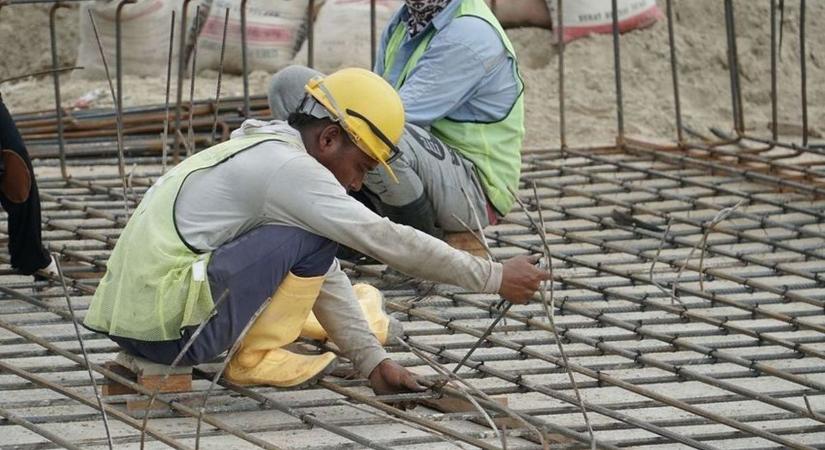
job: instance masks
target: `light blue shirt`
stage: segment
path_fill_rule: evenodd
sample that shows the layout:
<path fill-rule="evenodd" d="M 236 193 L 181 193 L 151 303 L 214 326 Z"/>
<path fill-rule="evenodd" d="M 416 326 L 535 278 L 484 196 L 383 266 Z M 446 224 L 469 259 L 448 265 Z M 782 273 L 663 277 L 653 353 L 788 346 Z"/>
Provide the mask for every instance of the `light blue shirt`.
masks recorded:
<path fill-rule="evenodd" d="M 428 47 L 398 91 L 405 108 L 406 121 L 426 128 L 435 121 L 446 117 L 457 121 L 494 122 L 506 117 L 519 94 L 519 85 L 514 74 L 515 61 L 510 57 L 495 29 L 482 19 L 472 16 L 454 17 L 462 0 L 452 0 L 423 31 L 411 38 L 407 31 L 390 72 L 384 77 L 395 86 L 406 63 L 425 36 L 434 28 L 436 32 Z M 374 71 L 380 75 L 384 75 L 384 57 L 392 32 L 399 23 L 406 24 L 409 13 L 405 4 L 396 13 L 383 33 Z"/>

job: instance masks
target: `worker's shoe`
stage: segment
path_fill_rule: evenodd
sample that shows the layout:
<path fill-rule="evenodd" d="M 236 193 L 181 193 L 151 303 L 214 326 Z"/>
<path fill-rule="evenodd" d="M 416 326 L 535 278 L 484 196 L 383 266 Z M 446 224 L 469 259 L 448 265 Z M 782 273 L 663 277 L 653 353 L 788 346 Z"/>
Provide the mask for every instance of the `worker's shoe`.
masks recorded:
<path fill-rule="evenodd" d="M 383 346 L 395 341 L 403 332 L 403 328 L 398 320 L 386 314 L 384 306 L 384 296 L 379 290 L 372 286 L 365 284 L 355 284 L 353 288 L 362 310 L 372 332 Z M 301 336 L 321 341 L 325 341 L 330 337 L 312 312 L 307 319 L 301 331 Z"/>
<path fill-rule="evenodd" d="M 324 276 L 304 278 L 288 273 L 266 307 L 248 331 L 227 367 L 225 376 L 230 381 L 240 384 L 262 384 L 280 387 L 294 387 L 311 383 L 335 368 L 335 356 L 331 351 L 318 355 L 300 355 L 280 348 L 292 343 L 299 336 L 302 325 L 310 313 L 324 280 Z"/>
<path fill-rule="evenodd" d="M 226 378 L 237 384 L 246 385 L 269 385 L 279 387 L 294 387 L 312 384 L 337 367 L 335 354 L 328 352 L 318 355 L 304 355 L 295 353 L 282 349 L 274 349 L 263 353 L 252 354 L 247 353 L 240 358 L 233 358 L 226 371 Z"/>

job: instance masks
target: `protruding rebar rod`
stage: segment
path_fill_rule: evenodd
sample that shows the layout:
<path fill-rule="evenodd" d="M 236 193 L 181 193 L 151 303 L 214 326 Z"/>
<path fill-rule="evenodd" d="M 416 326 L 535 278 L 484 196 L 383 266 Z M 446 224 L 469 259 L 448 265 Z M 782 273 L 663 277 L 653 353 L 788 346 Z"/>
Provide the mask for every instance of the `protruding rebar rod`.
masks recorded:
<path fill-rule="evenodd" d="M 315 67 L 314 66 L 314 22 L 315 0 L 309 0 L 307 12 L 307 66 L 311 68 Z"/>
<path fill-rule="evenodd" d="M 805 409 L 783 400 L 778 400 L 728 381 L 719 380 L 685 366 L 676 366 L 647 355 L 643 355 L 599 339 L 568 329 L 563 332 L 563 336 L 572 342 L 578 341 L 637 363 L 674 373 L 687 380 L 692 380 L 730 391 L 751 399 L 772 405 L 808 418 L 810 413 Z M 767 431 L 693 405 L 680 399 L 669 398 L 649 388 L 642 387 L 597 370 L 570 361 L 569 367 L 579 373 L 604 383 L 610 384 L 682 410 L 769 440 L 794 448 L 811 448 L 781 437 Z M 708 445 L 699 444 L 688 437 L 675 434 L 670 430 L 657 427 L 649 422 L 640 423 L 635 419 L 623 417 L 618 413 L 595 404 L 586 404 L 588 410 L 629 423 L 632 419 L 637 426 L 681 442 L 692 440 L 690 444 L 698 448 L 715 448 Z M 561 358 L 497 336 L 491 336 L 487 339 L 493 344 L 514 350 L 526 356 L 549 362 L 560 367 L 566 365 Z M 456 331 L 476 336 L 478 331 L 422 310 L 389 303 L 389 307 L 439 324 Z M 625 329 L 645 329 L 619 319 L 615 319 L 595 310 L 573 304 L 563 303 L 560 308 L 592 318 L 608 326 L 618 325 Z M 499 372 L 496 376 L 514 381 L 523 387 L 557 398 L 561 396 L 559 392 L 536 385 L 521 377 L 513 377 Z M 512 318 L 543 330 L 549 328 L 547 324 L 517 313 L 509 313 Z M 498 371 L 487 365 L 478 364 L 473 369 L 492 374 Z M 448 294 L 448 296 L 466 303 L 471 301 L 460 294 Z M 435 353 L 442 358 L 457 358 L 444 350 Z M 563 401 L 576 405 L 575 399 L 565 395 Z M 572 286 L 583 285 L 575 281 L 570 281 Z M 559 277 L 559 281 L 568 282 L 567 277 Z M 645 337 L 653 337 L 650 332 L 644 332 Z M 538 250 L 534 245 L 532 250 Z"/>
<path fill-rule="evenodd" d="M 115 21 L 116 68 L 117 106 L 122 112 L 123 108 L 122 97 L 123 89 L 122 80 L 123 76 L 122 55 L 122 10 L 125 5 L 129 4 L 133 4 L 137 2 L 137 0 L 120 0 L 116 8 Z"/>
<path fill-rule="evenodd" d="M 597 404 L 586 402 L 585 405 L 588 410 L 638 427 L 648 431 L 697 448 L 709 449 L 714 448 L 687 437 L 678 434 L 671 430 L 657 426 L 647 421 L 632 417 Z M 489 374 L 561 401 L 578 406 L 575 398 L 562 392 L 532 382 L 519 375 L 512 375 L 495 368 L 491 365 L 478 364 L 473 368 L 483 373 Z M 579 365 L 573 362 L 569 367 L 579 373 L 624 388 L 657 401 L 664 403 L 664 396 L 648 389 L 639 387 L 610 376 Z M 452 330 L 475 336 L 480 334 L 476 330 L 447 320 L 417 308 L 405 307 L 392 303 L 388 303 L 390 308 L 427 320 L 446 327 Z M 521 352 L 556 365 L 563 368 L 565 364 L 562 360 L 548 353 L 538 353 L 521 345 Z M 441 358 L 454 359 L 459 359 L 452 354 L 426 344 L 407 340 L 411 344 L 436 355 Z M 519 351 L 517 347 L 521 344 L 509 345 L 511 341 L 489 335 L 488 340 L 493 343 Z M 570 436 L 582 442 L 588 442 L 586 435 Z M 527 319 L 537 324 L 537 327 L 543 329 L 548 327 L 543 323 L 539 324 L 533 319 Z M 515 315 L 509 314 L 522 320 L 521 315 Z M 565 430 L 561 429 L 557 431 L 566 434 Z M 673 403 L 683 403 L 676 399 Z"/>
<path fill-rule="evenodd" d="M 241 43 L 242 74 L 243 84 L 243 96 L 244 100 L 243 107 L 243 113 L 244 119 L 249 118 L 250 114 L 250 103 L 248 71 L 247 38 L 247 32 L 246 28 L 247 22 L 247 16 L 246 12 L 247 0 L 241 0 L 240 11 Z"/>
<path fill-rule="evenodd" d="M 58 435 L 51 432 L 46 429 L 31 422 L 22 417 L 18 416 L 5 408 L 0 407 L 0 416 L 5 417 L 5 420 L 9 422 L 22 427 L 47 439 L 53 443 L 70 450 L 82 450 L 82 447 L 78 446 Z"/>
<path fill-rule="evenodd" d="M 497 308 L 500 311 L 498 315 L 479 338 L 472 346 L 465 355 L 452 370 L 452 374 L 456 374 L 474 352 L 486 339 L 493 331 L 499 322 L 505 317 L 507 313 L 513 305 L 513 303 L 507 302 L 502 308 L 500 303 Z M 502 302 L 506 302 L 503 299 Z"/>
<path fill-rule="evenodd" d="M 731 18 L 731 46 L 734 64 L 734 71 L 736 83 L 737 101 L 739 127 L 740 131 L 739 135 L 744 134 L 745 130 L 745 116 L 743 98 L 741 75 L 738 50 L 736 27 L 736 22 L 735 9 L 732 0 L 730 4 Z"/>
<path fill-rule="evenodd" d="M 197 32 L 193 34 L 192 51 L 192 61 L 190 77 L 190 90 L 188 128 L 187 133 L 188 145 L 186 146 L 187 156 L 191 156 L 191 154 L 196 152 L 195 145 L 196 145 L 193 126 L 194 112 L 194 94 L 197 69 L 197 43 L 198 37 Z M 194 24 L 194 30 L 198 30 L 200 27 L 201 14 L 200 13 L 200 5 L 196 5 Z"/>
<path fill-rule="evenodd" d="M 31 382 L 36 385 L 42 386 L 65 396 L 71 399 L 82 403 L 92 408 L 95 408 L 95 402 L 77 393 L 73 390 L 66 388 L 32 372 L 19 368 L 8 363 L 0 358 L 0 367 L 3 371 L 14 375 Z M 191 448 L 171 437 L 169 437 L 154 428 L 147 431 L 159 441 L 173 448 L 184 450 L 188 450 Z M 138 421 L 127 414 L 109 405 L 104 404 L 104 408 L 120 421 L 134 428 L 139 426 Z"/>
<path fill-rule="evenodd" d="M 29 73 L 22 75 L 16 75 L 8 78 L 0 79 L 0 84 L 38 76 L 47 75 L 57 72 L 61 73 L 70 71 L 75 70 L 84 69 L 84 66 L 65 66 L 67 67 L 55 68 L 45 70 L 37 71 Z"/>
<path fill-rule="evenodd" d="M 57 122 L 58 145 L 61 175 L 65 180 L 69 178 L 66 162 L 63 115 L 60 87 L 60 73 L 57 69 L 58 60 L 56 30 L 56 15 L 57 9 L 68 6 L 58 0 L 50 9 L 49 16 L 50 38 L 53 83 L 54 85 L 55 111 Z"/>
<path fill-rule="evenodd" d="M 619 33 L 618 14 L 617 0 L 611 0 L 612 18 L 613 47 L 614 59 L 614 74 L 616 89 L 617 115 L 618 136 L 617 140 L 619 145 L 624 145 L 624 124 L 623 101 L 621 70 L 620 43 Z"/>
<path fill-rule="evenodd" d="M 799 34 L 800 44 L 800 62 L 801 84 L 802 119 L 802 136 L 803 138 L 802 145 L 807 148 L 809 135 L 808 124 L 808 113 L 807 90 L 807 66 L 806 43 L 805 20 L 806 14 L 806 0 L 800 0 Z"/>
<path fill-rule="evenodd" d="M 338 394 L 352 399 L 397 417 L 426 427 L 440 433 L 457 439 L 482 449 L 496 449 L 497 447 L 489 443 L 482 440 L 470 437 L 463 433 L 435 422 L 430 421 L 415 414 L 411 414 L 372 399 L 368 396 L 321 379 L 318 384 L 322 387 Z"/>
<path fill-rule="evenodd" d="M 150 396 L 142 418 L 140 442 L 140 449 L 143 450 L 145 446 L 146 429 L 148 425 L 149 414 L 159 392 L 180 362 L 187 353 L 198 337 L 209 323 L 209 320 L 204 320 L 189 337 L 168 368 L 166 372 L 161 380 L 154 389 Z M 211 314 L 215 314 L 225 299 L 228 298 L 229 291 L 227 288 L 214 304 Z M 202 417 L 202 411 L 199 414 L 199 424 Z"/>
<path fill-rule="evenodd" d="M 779 25 L 779 56 L 781 60 L 782 42 L 783 44 L 784 28 L 785 6 L 785 0 L 779 0 L 779 8 L 780 12 Z"/>
<path fill-rule="evenodd" d="M 26 331 L 17 326 L 6 322 L 0 318 L 0 327 L 20 336 L 29 341 L 47 349 L 52 353 L 64 357 L 85 368 L 87 364 L 82 358 L 40 337 Z M 246 441 L 263 448 L 276 449 L 276 446 L 245 431 L 241 428 L 230 424 L 210 415 L 204 415 L 203 420 L 213 426 Z M 88 362 L 91 368 L 113 382 L 123 385 L 143 395 L 151 395 L 152 391 L 148 388 L 93 362 Z M 82 401 L 94 409 L 94 402 L 60 386 L 41 378 L 34 379 L 26 377 L 35 383 L 53 390 L 58 389 L 70 398 Z M 197 417 L 199 413 L 196 409 L 187 406 L 182 402 L 172 399 L 157 398 L 157 402 L 193 418 Z M 108 411 L 119 420 L 137 430 L 142 429 L 140 421 L 108 405 L 104 404 Z M 163 434 L 151 427 L 147 427 L 146 433 L 174 448 L 187 449 L 191 448 Z M 10 367 L 14 370 L 14 366 L 8 365 L 0 358 L 0 367 L 4 370 Z M 90 287 L 84 284 L 75 284 L 78 288 L 90 291 Z"/>
<path fill-rule="evenodd" d="M 252 316 L 236 338 L 234 343 L 228 350 L 226 355 L 212 379 L 209 386 L 203 396 L 201 404 L 198 410 L 195 441 L 195 450 L 199 450 L 203 416 L 206 410 L 206 405 L 213 390 L 218 381 L 222 376 L 226 368 L 233 358 L 235 354 L 240 348 L 246 335 L 254 325 L 259 316 L 267 309 L 271 302 L 271 297 L 263 302 Z M 228 296 L 230 290 L 226 289 L 221 297 Z"/>
<path fill-rule="evenodd" d="M 176 94 L 175 124 L 173 160 L 176 164 L 179 160 L 180 145 L 182 144 L 179 133 L 180 131 L 182 109 L 183 80 L 186 64 L 186 53 L 185 49 L 186 43 L 186 30 L 188 9 L 188 5 L 191 0 L 183 0 L 181 13 L 180 38 L 179 37 L 178 56 L 177 87 Z"/>
<path fill-rule="evenodd" d="M 297 408 L 289 406 L 282 401 L 273 397 L 273 395 L 262 394 L 262 390 L 258 389 L 250 388 L 239 385 L 222 378 L 217 383 L 230 390 L 252 399 L 269 408 L 282 412 L 295 418 L 310 427 L 318 427 L 362 445 L 367 448 L 383 448 L 380 444 L 374 441 L 360 436 L 348 429 L 320 419 L 315 414 L 303 412 Z M 192 372 L 201 378 L 208 379 L 214 378 L 206 373 L 195 367 Z M 400 397 L 407 397 L 414 394 L 399 394 Z M 352 406 L 351 402 L 347 401 L 347 405 Z M 388 396 L 382 396 L 384 399 Z"/>
<path fill-rule="evenodd" d="M 558 0 L 557 11 L 557 36 L 558 58 L 558 89 L 560 148 L 563 153 L 567 148 L 566 133 L 565 102 L 565 85 L 564 54 L 566 46 L 564 40 L 564 27 L 563 6 L 564 0 Z M 548 14 L 550 12 L 548 1 Z"/>
<path fill-rule="evenodd" d="M 225 50 L 226 41 L 230 8 L 226 8 L 225 13 L 221 45 L 220 58 L 219 62 L 217 83 L 214 110 L 214 116 L 211 137 L 211 141 L 213 145 L 216 144 L 216 132 L 219 115 L 220 105 L 221 86 L 224 62 Z"/>
<path fill-rule="evenodd" d="M 171 13 L 171 19 L 169 44 L 167 63 L 166 89 L 165 94 L 164 123 L 161 141 L 161 155 L 162 159 L 161 164 L 162 166 L 161 173 L 165 173 L 167 164 L 168 139 L 169 119 L 169 106 L 170 88 L 172 61 L 173 49 L 173 44 L 175 32 L 175 17 L 176 11 L 173 9 Z"/>
<path fill-rule="evenodd" d="M 68 310 L 81 351 L 84 359 L 90 382 L 94 392 L 102 418 L 105 432 L 109 449 L 113 450 L 113 443 L 107 415 L 94 375 L 92 371 L 84 341 L 81 335 L 69 292 L 58 256 L 55 254 L 51 254 L 52 260 L 55 264 L 61 284 L 62 289 L 67 305 Z"/>
<path fill-rule="evenodd" d="M 118 101 L 111 78 L 105 54 L 91 9 L 88 12 L 104 68 L 105 73 L 113 100 L 116 117 L 116 129 L 118 156 L 118 170 L 121 181 L 123 192 L 123 203 L 125 216 L 128 220 L 129 215 L 127 186 L 125 169 L 123 143 L 123 125 L 122 110 Z"/>
<path fill-rule="evenodd" d="M 370 44 L 371 42 L 370 51 L 371 58 L 370 63 L 370 68 L 375 68 L 376 56 L 377 30 L 376 11 L 376 0 L 370 0 Z"/>
<path fill-rule="evenodd" d="M 733 122 L 735 131 L 740 138 L 744 131 L 744 118 L 742 108 L 741 85 L 740 74 L 738 62 L 738 54 L 736 42 L 735 19 L 735 15 L 732 0 L 725 0 L 724 5 L 727 45 L 727 51 L 729 71 Z"/>
<path fill-rule="evenodd" d="M 770 0 L 771 40 L 771 125 L 772 141 L 778 141 L 778 104 L 777 81 L 777 44 L 776 4 L 776 0 Z"/>
<path fill-rule="evenodd" d="M 668 33 L 670 53 L 670 59 L 672 80 L 674 97 L 675 115 L 677 134 L 677 142 L 681 145 L 684 141 L 682 124 L 681 105 L 678 74 L 678 64 L 676 52 L 676 45 L 674 35 L 674 26 L 672 0 L 667 0 L 666 4 L 667 10 Z"/>

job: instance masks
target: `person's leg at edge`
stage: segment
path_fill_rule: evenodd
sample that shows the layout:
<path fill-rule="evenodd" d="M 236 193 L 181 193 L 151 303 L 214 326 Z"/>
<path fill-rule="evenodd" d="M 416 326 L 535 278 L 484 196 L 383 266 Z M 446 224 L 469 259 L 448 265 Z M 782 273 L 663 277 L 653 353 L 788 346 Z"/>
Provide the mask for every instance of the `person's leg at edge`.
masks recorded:
<path fill-rule="evenodd" d="M 11 258 L 11 265 L 23 274 L 29 275 L 40 269 L 46 268 L 51 263 L 51 257 L 42 244 L 41 223 L 41 214 L 38 190 L 27 150 L 20 134 L 8 110 L 0 97 L 0 150 L 9 150 L 17 154 L 23 161 L 28 169 L 31 182 L 30 188 L 26 200 L 19 203 L 12 201 L 0 192 L 0 203 L 8 215 L 9 250 Z"/>

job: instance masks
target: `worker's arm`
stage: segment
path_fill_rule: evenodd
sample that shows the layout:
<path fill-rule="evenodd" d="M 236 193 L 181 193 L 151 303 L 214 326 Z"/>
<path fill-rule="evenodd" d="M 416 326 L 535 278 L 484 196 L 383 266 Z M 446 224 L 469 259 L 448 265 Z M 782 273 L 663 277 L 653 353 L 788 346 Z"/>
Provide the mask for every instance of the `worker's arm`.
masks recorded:
<path fill-rule="evenodd" d="M 518 93 L 517 83 L 512 76 L 512 61 L 494 29 L 481 19 L 474 17 L 461 17 L 454 20 L 433 37 L 428 47 L 399 90 L 399 94 L 404 105 L 406 121 L 426 128 L 436 120 L 449 116 L 461 106 L 463 114 L 469 114 L 468 103 L 481 87 L 481 81 L 494 70 L 507 71 L 502 75 L 508 85 L 502 85 L 500 92 L 493 95 L 486 93 L 484 102 L 472 105 L 472 117 L 461 117 L 462 120 L 491 121 L 498 120 L 507 115 Z"/>
<path fill-rule="evenodd" d="M 297 226 L 338 242 L 386 263 L 410 275 L 434 281 L 458 285 L 476 292 L 498 292 L 507 299 L 521 303 L 526 302 L 547 275 L 531 266 L 536 261 L 526 257 L 507 261 L 504 265 L 483 259 L 455 249 L 437 239 L 406 226 L 395 224 L 375 214 L 349 195 L 329 171 L 308 155 L 285 163 L 272 177 L 266 191 L 268 200 L 264 205 L 263 216 L 275 222 Z M 361 373 L 368 374 L 376 393 L 388 393 L 416 389 L 417 385 L 409 372 L 385 356 L 362 316 L 349 281 L 339 269 L 330 272 L 315 307 L 316 316 L 332 338 L 355 363 Z"/>
<path fill-rule="evenodd" d="M 386 353 L 375 337 L 371 334 L 369 326 L 363 315 L 350 281 L 346 275 L 341 269 L 339 263 L 335 260 L 327 273 L 318 298 L 313 309 L 318 320 L 331 338 L 351 361 L 356 368 L 364 377 L 368 377 L 379 363 L 388 358 Z"/>
<path fill-rule="evenodd" d="M 373 390 L 380 395 L 402 392 L 426 390 L 419 385 L 414 375 L 402 366 L 390 359 L 383 348 L 372 334 L 360 308 L 349 280 L 336 260 L 327 274 L 319 296 L 314 307 L 314 313 L 333 341 L 352 362 L 361 375 L 369 379 Z"/>
<path fill-rule="evenodd" d="M 310 156 L 294 159 L 285 164 L 272 176 L 267 192 L 271 201 L 265 201 L 264 216 L 280 222 L 297 226 L 333 240 L 387 264 L 402 272 L 423 279 L 460 286 L 475 292 L 497 293 L 502 285 L 502 265 L 455 249 L 442 241 L 407 226 L 396 224 L 376 214 L 348 195 L 345 190 L 330 172 Z"/>

